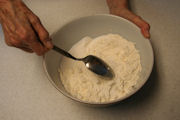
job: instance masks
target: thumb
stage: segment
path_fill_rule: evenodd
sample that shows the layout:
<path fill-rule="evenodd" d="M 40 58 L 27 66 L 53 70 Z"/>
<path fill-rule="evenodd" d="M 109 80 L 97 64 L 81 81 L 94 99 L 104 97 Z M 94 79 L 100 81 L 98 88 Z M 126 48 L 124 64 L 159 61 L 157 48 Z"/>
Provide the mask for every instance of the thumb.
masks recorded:
<path fill-rule="evenodd" d="M 140 17 L 135 14 L 128 9 L 126 8 L 122 8 L 124 9 L 121 9 L 117 11 L 112 11 L 109 13 L 120 16 L 132 22 L 136 25 L 141 29 L 141 32 L 145 38 L 150 38 L 150 32 L 149 34 L 150 27 L 148 23 Z"/>
<path fill-rule="evenodd" d="M 149 24 L 140 17 L 138 16 L 136 16 L 133 20 L 132 18 L 132 22 L 138 26 L 139 28 L 140 26 L 141 32 L 144 36 L 144 37 L 149 38 L 150 38 L 150 33 L 149 32 L 150 28 Z"/>

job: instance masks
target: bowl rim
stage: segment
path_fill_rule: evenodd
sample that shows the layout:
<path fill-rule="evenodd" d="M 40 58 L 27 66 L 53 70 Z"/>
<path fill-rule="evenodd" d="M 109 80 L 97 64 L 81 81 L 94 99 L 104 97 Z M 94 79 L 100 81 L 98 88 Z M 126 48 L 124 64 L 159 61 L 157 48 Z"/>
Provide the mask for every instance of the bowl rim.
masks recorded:
<path fill-rule="evenodd" d="M 140 86 L 134 90 L 132 91 L 128 94 L 122 97 L 121 98 L 106 102 L 92 102 L 84 101 L 68 94 L 60 89 L 58 87 L 54 82 L 50 76 L 47 70 L 46 63 L 46 59 L 47 55 L 45 54 L 43 57 L 43 68 L 45 72 L 48 79 L 55 88 L 61 93 L 65 96 L 69 98 L 74 101 L 85 104 L 92 105 L 109 105 L 114 104 L 123 100 L 131 96 L 141 89 L 148 80 L 149 76 L 150 77 L 154 64 L 154 53 L 152 45 L 150 39 L 144 38 L 148 40 L 148 44 L 150 48 L 150 50 L 152 54 L 150 70 L 148 71 L 148 75 L 146 76 L 144 80 Z M 123 21 L 127 22 L 127 23 L 132 25 L 138 29 L 140 29 L 137 26 L 124 18 L 117 16 L 109 14 L 94 14 L 96 15 L 81 16 L 83 17 L 76 18 L 68 22 L 67 22 L 63 25 L 55 32 L 51 34 L 51 36 L 55 34 L 56 32 L 64 27 L 69 24 L 75 21 L 79 21 L 78 20 L 90 17 L 94 17 L 101 16 L 111 17 L 122 20 Z"/>

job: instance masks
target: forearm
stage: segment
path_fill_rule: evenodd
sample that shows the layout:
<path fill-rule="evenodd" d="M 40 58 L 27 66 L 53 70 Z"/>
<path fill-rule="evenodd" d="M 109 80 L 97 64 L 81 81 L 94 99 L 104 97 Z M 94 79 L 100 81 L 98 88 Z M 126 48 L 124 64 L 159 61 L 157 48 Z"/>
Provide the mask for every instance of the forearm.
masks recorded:
<path fill-rule="evenodd" d="M 141 28 L 141 31 L 146 38 L 149 38 L 150 36 L 149 31 L 150 27 L 148 23 L 142 19 L 142 18 L 135 14 L 131 11 L 128 8 L 128 0 L 106 0 L 111 14 L 119 16 L 129 20 L 134 23 L 140 28 Z"/>
<path fill-rule="evenodd" d="M 128 0 L 106 0 L 107 2 L 107 6 L 108 4 L 109 9 L 124 8 L 128 8 Z"/>
<path fill-rule="evenodd" d="M 116 15 L 120 16 L 129 20 L 133 19 L 138 16 L 135 15 L 130 13 L 132 12 L 130 10 L 129 12 L 128 5 L 128 0 L 106 0 L 107 2 L 108 8 L 109 6 L 110 13 Z M 130 14 L 132 15 L 129 15 Z"/>

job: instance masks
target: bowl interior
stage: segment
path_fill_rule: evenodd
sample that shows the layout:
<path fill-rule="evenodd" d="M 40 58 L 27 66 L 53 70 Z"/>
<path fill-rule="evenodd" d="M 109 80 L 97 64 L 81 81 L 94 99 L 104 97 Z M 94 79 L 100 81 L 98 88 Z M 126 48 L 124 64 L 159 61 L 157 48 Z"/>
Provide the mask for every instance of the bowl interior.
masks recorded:
<path fill-rule="evenodd" d="M 52 35 L 53 43 L 58 46 L 66 50 L 69 50 L 73 45 L 84 37 L 86 36 L 95 37 L 105 34 L 110 33 L 114 33 L 119 34 L 128 40 L 133 42 L 136 43 L 136 48 L 139 50 L 141 58 L 142 70 L 141 74 L 140 75 L 139 85 L 137 89 L 132 93 L 131 93 L 123 98 L 116 101 L 119 101 L 126 98 L 137 91 L 138 89 L 142 87 L 147 80 L 151 72 L 153 64 L 153 53 L 151 45 L 148 39 L 145 39 L 141 34 L 139 28 L 130 22 L 122 18 L 110 15 L 95 15 L 93 16 L 89 16 L 74 20 L 65 25 Z M 73 99 L 77 100 L 77 99 L 68 94 L 61 83 L 58 71 L 59 66 L 61 57 L 61 55 L 53 51 L 49 51 L 45 56 L 44 61 L 44 66 L 50 80 L 56 88 L 60 91 L 65 95 L 72 98 Z M 108 102 L 111 103 L 113 102 Z"/>

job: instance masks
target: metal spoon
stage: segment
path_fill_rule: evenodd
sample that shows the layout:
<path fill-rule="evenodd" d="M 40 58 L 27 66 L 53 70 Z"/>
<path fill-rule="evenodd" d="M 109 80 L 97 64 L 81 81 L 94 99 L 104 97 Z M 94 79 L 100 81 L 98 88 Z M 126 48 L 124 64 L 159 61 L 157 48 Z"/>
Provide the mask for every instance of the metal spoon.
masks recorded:
<path fill-rule="evenodd" d="M 65 56 L 75 60 L 82 61 L 84 62 L 86 67 L 90 70 L 98 75 L 102 76 L 106 78 L 112 79 L 114 76 L 114 74 L 112 70 L 104 61 L 97 57 L 92 55 L 89 55 L 83 58 L 77 58 L 73 56 L 69 53 L 62 49 L 54 45 L 53 50 L 54 50 L 59 53 Z"/>

